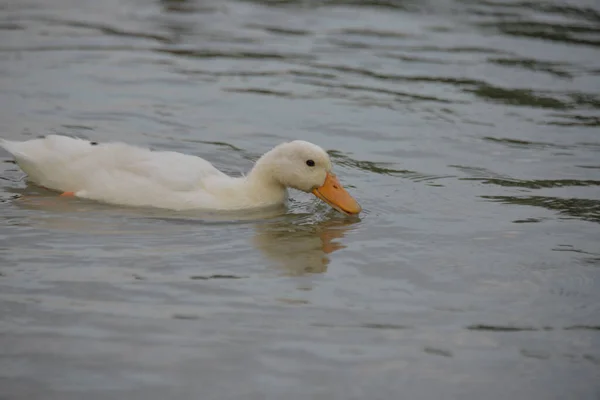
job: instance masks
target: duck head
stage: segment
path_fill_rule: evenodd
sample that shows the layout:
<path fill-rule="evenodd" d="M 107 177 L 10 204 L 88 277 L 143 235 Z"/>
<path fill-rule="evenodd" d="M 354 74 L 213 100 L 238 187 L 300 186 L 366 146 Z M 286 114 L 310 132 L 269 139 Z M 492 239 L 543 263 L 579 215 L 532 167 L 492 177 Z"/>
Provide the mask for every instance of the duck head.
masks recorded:
<path fill-rule="evenodd" d="M 332 164 L 329 156 L 321 147 L 306 141 L 297 140 L 279 145 L 263 155 L 256 163 L 252 173 L 259 173 L 264 180 L 269 179 L 282 186 L 292 188 L 313 194 L 335 209 L 347 215 L 357 215 L 363 210 L 357 202 L 345 189 L 332 171 Z"/>

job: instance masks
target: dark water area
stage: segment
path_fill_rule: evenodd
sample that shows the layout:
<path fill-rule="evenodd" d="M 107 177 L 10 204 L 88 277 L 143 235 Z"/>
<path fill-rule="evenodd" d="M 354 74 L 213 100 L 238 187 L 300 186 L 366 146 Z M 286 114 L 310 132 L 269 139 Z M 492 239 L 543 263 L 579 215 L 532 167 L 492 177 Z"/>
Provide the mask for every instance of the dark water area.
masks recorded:
<path fill-rule="evenodd" d="M 341 399 L 599 399 L 600 393 L 600 9 L 597 1 L 413 1 L 53 0 L 0 1 L 0 138 L 24 140 L 55 132 L 103 142 L 113 140 L 199 155 L 233 176 L 248 170 L 258 156 L 283 141 L 303 138 L 329 150 L 339 178 L 365 209 L 359 220 L 345 218 L 307 194 L 292 192 L 288 209 L 242 215 L 180 213 L 112 206 L 63 197 L 28 184 L 8 153 L 0 150 L 0 399 Z"/>

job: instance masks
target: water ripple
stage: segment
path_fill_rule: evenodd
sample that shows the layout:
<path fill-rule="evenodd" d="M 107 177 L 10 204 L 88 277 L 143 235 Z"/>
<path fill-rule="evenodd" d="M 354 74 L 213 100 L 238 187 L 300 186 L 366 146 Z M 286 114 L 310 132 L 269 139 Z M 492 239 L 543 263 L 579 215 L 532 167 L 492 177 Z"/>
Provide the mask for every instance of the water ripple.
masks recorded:
<path fill-rule="evenodd" d="M 597 47 L 600 46 L 600 39 L 592 38 L 586 38 L 585 35 L 596 36 L 600 34 L 600 30 L 596 27 L 584 26 L 582 25 L 549 23 L 533 21 L 502 21 L 504 22 L 481 23 L 479 27 L 486 28 L 494 28 L 505 34 L 520 37 L 524 37 L 554 41 L 572 44 L 584 45 Z"/>
<path fill-rule="evenodd" d="M 540 71 L 559 77 L 572 79 L 575 75 L 571 72 L 574 68 L 573 66 L 565 63 L 549 62 L 534 59 L 518 58 L 488 58 L 489 62 L 504 66 L 514 67 L 518 69 L 522 68 L 534 71 Z"/>
<path fill-rule="evenodd" d="M 146 39 L 150 39 L 157 42 L 166 44 L 173 43 L 173 39 L 171 37 L 154 33 L 146 32 L 139 32 L 127 30 L 101 23 L 65 20 L 46 18 L 36 18 L 31 21 L 42 22 L 52 25 L 94 30 L 104 35 L 111 36 L 135 38 Z"/>
<path fill-rule="evenodd" d="M 525 196 L 521 197 L 515 196 L 480 196 L 484 199 L 505 204 L 528 206 L 542 207 L 552 211 L 556 211 L 561 215 L 571 218 L 579 219 L 587 221 L 600 223 L 600 200 L 592 199 L 570 198 L 564 198 L 540 196 Z"/>
<path fill-rule="evenodd" d="M 489 142 L 502 144 L 506 146 L 515 148 L 538 149 L 552 148 L 561 149 L 571 149 L 575 147 L 571 145 L 561 145 L 553 143 L 545 142 L 540 142 L 527 140 L 508 138 L 482 137 L 482 139 Z"/>
<path fill-rule="evenodd" d="M 538 327 L 523 326 L 503 325 L 496 325 L 478 324 L 476 325 L 471 325 L 467 327 L 468 330 L 481 331 L 504 332 L 521 332 L 542 331 L 563 330 L 567 331 L 572 330 L 586 330 L 593 331 L 600 330 L 600 326 L 590 325 L 578 325 L 568 326 L 560 328 L 556 328 L 548 326 Z"/>
<path fill-rule="evenodd" d="M 577 187 L 596 186 L 600 186 L 600 181 L 592 180 L 572 180 L 568 179 L 552 180 L 525 180 L 509 179 L 487 178 L 460 178 L 464 180 L 478 181 L 484 184 L 490 184 L 508 187 L 519 187 L 531 189 L 553 188 L 564 187 Z"/>
<path fill-rule="evenodd" d="M 313 58 L 309 55 L 296 53 L 274 53 L 254 51 L 223 51 L 203 49 L 166 48 L 159 48 L 154 51 L 180 56 L 193 58 L 220 59 L 244 59 L 267 60 L 309 60 Z"/>

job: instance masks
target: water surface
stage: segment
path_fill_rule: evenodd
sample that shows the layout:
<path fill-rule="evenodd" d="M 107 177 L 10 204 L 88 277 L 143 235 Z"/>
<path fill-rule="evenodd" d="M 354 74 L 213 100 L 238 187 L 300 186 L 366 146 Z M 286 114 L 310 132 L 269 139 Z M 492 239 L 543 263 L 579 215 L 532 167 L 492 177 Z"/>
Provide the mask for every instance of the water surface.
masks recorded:
<path fill-rule="evenodd" d="M 20 141 L 54 132 L 102 141 L 116 140 L 202 156 L 232 175 L 248 170 L 258 156 L 282 141 L 304 138 L 329 150 L 337 173 L 365 210 L 360 219 L 347 219 L 306 194 L 295 192 L 287 209 L 245 216 L 170 212 L 119 207 L 60 197 L 29 184 L 5 151 L 0 154 L 0 395 L 7 399 L 397 399 L 596 399 L 600 394 L 600 113 L 600 10 L 594 1 L 389 1 L 31 0 L 0 2 L 0 136 Z"/>

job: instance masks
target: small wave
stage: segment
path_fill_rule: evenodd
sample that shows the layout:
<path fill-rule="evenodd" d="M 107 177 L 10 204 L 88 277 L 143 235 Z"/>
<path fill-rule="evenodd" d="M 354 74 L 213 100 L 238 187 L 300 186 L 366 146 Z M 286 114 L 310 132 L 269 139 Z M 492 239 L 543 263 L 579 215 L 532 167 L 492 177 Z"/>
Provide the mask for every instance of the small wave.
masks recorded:
<path fill-rule="evenodd" d="M 542 222 L 543 219 L 537 218 L 527 218 L 518 220 L 511 221 L 514 223 L 535 223 Z"/>
<path fill-rule="evenodd" d="M 19 30 L 24 30 L 26 29 L 23 25 L 15 24 L 17 23 L 5 22 L 0 22 L 0 30 L 12 31 Z"/>
<path fill-rule="evenodd" d="M 585 330 L 600 331 L 600 325 L 575 325 L 573 326 L 566 327 L 563 329 L 568 330 Z"/>
<path fill-rule="evenodd" d="M 290 92 L 278 91 L 268 89 L 254 88 L 224 88 L 223 91 L 227 92 L 238 93 L 253 94 L 269 96 L 285 98 L 294 99 L 306 98 L 310 98 L 310 96 L 301 96 Z"/>
<path fill-rule="evenodd" d="M 416 46 L 404 46 L 403 49 L 415 52 L 423 52 L 446 53 L 486 54 L 507 55 L 514 55 L 512 52 L 504 50 L 491 48 L 472 46 L 450 46 L 446 47 L 427 45 L 420 45 Z"/>
<path fill-rule="evenodd" d="M 233 275 L 217 274 L 213 274 L 215 275 L 205 275 L 207 276 L 202 275 L 198 275 L 190 276 L 191 281 L 192 280 L 205 280 L 224 279 L 241 279 L 245 277 Z"/>
<path fill-rule="evenodd" d="M 469 85 L 476 86 L 486 84 L 483 81 L 466 78 L 437 76 L 432 76 L 414 75 L 416 76 L 407 75 L 387 74 L 367 69 L 338 65 L 317 63 L 313 63 L 309 66 L 319 69 L 331 70 L 339 72 L 369 77 L 384 81 L 409 82 L 421 82 L 444 83 L 460 86 Z"/>
<path fill-rule="evenodd" d="M 289 53 L 275 53 L 252 51 L 223 51 L 203 49 L 175 48 L 157 48 L 155 52 L 165 53 L 177 56 L 194 58 L 235 59 L 275 60 L 309 60 L 313 58 L 313 56 L 305 54 Z"/>
<path fill-rule="evenodd" d="M 575 246 L 569 245 L 558 245 L 558 246 L 552 249 L 552 251 L 569 252 L 573 252 L 582 254 L 593 255 L 599 256 L 600 254 L 588 252 L 574 247 Z"/>
<path fill-rule="evenodd" d="M 204 75 L 212 77 L 283 77 L 287 76 L 292 77 L 304 77 L 324 79 L 337 79 L 337 75 L 314 71 L 295 69 L 271 70 L 254 71 L 250 70 L 238 70 L 216 71 L 193 69 L 188 69 L 176 68 L 175 71 L 187 75 Z"/>
<path fill-rule="evenodd" d="M 32 52 L 30 53 L 41 52 L 72 52 L 76 51 L 91 52 L 138 52 L 148 50 L 146 49 L 132 46 L 108 45 L 49 45 L 45 46 L 15 47 L 0 47 L 0 53 L 25 53 Z"/>
<path fill-rule="evenodd" d="M 277 35 L 283 35 L 300 36 L 309 35 L 310 31 L 302 29 L 294 29 L 287 27 L 274 26 L 270 26 L 254 24 L 245 25 L 249 28 L 254 29 L 264 30 L 263 31 Z"/>
<path fill-rule="evenodd" d="M 518 1 L 512 2 L 480 0 L 461 0 L 467 4 L 474 4 L 482 6 L 486 6 L 491 8 L 514 9 L 518 11 L 521 9 L 526 9 L 551 14 L 555 14 L 567 17 L 574 17 L 591 20 L 592 21 L 600 21 L 600 13 L 593 8 L 589 7 L 579 7 L 569 4 L 570 5 L 547 2 L 529 1 Z"/>
<path fill-rule="evenodd" d="M 600 186 L 600 181 L 592 180 L 571 180 L 567 179 L 557 180 L 525 180 L 509 179 L 487 178 L 461 178 L 461 180 L 466 180 L 479 181 L 484 184 L 490 184 L 507 187 L 519 187 L 531 189 L 553 188 L 562 187 L 575 187 L 596 186 Z"/>
<path fill-rule="evenodd" d="M 292 6 L 306 8 L 314 8 L 338 6 L 344 6 L 362 8 L 377 8 L 411 12 L 422 9 L 422 2 L 411 0 L 323 0 L 316 2 L 317 1 L 294 0 L 245 0 L 245 1 L 258 4 L 277 7 L 288 7 Z"/>
<path fill-rule="evenodd" d="M 441 58 L 437 58 L 419 57 L 412 55 L 401 54 L 389 53 L 384 53 L 380 55 L 387 58 L 399 60 L 403 62 L 414 63 L 435 64 L 442 65 L 447 64 L 447 61 Z M 455 64 L 466 64 L 469 62 L 460 62 L 456 61 Z"/>
<path fill-rule="evenodd" d="M 477 96 L 486 100 L 511 105 L 564 110 L 572 108 L 572 105 L 567 102 L 551 96 L 550 94 L 537 93 L 530 89 L 507 89 L 494 86 L 487 84 L 480 84 L 475 88 L 466 90 Z"/>
<path fill-rule="evenodd" d="M 353 98 L 352 94 L 356 92 L 363 92 L 386 95 L 390 96 L 394 96 L 394 101 L 403 101 L 407 102 L 422 101 L 448 104 L 465 103 L 460 101 L 429 96 L 395 90 L 380 88 L 359 85 L 343 84 L 331 84 L 320 81 L 303 80 L 302 82 L 314 85 L 320 87 L 324 87 L 332 89 L 343 89 L 338 92 L 328 92 L 324 95 L 334 96 L 337 94 L 344 98 Z M 341 95 L 345 90 L 347 95 Z"/>
<path fill-rule="evenodd" d="M 422 350 L 426 353 L 445 357 L 452 357 L 452 352 L 451 352 L 447 350 L 430 347 L 426 347 Z"/>
<path fill-rule="evenodd" d="M 552 211 L 556 211 L 561 215 L 571 218 L 579 219 L 592 222 L 600 223 L 600 200 L 573 198 L 564 198 L 537 196 L 518 197 L 514 196 L 481 196 L 481 198 L 491 201 L 507 204 L 542 207 Z"/>
<path fill-rule="evenodd" d="M 563 69 L 566 67 L 573 68 L 572 66 L 561 63 L 546 62 L 534 59 L 514 58 L 489 58 L 488 61 L 492 63 L 504 66 L 526 69 L 538 72 L 544 72 L 562 78 L 573 78 L 573 74 Z"/>
<path fill-rule="evenodd" d="M 146 39 L 150 39 L 162 43 L 173 43 L 171 36 L 147 32 L 132 31 L 119 28 L 106 24 L 91 22 L 64 20 L 48 18 L 34 18 L 35 21 L 43 22 L 54 25 L 95 30 L 105 35 Z"/>
<path fill-rule="evenodd" d="M 160 0 L 161 5 L 166 12 L 175 13 L 202 13 L 209 14 L 218 12 L 222 9 L 215 2 L 215 5 L 207 4 L 202 3 L 193 1 L 193 2 L 183 0 Z"/>
<path fill-rule="evenodd" d="M 310 324 L 314 327 L 331 328 L 340 328 L 344 329 L 357 328 L 361 328 L 383 330 L 402 330 L 409 329 L 412 327 L 402 325 L 387 323 L 371 323 L 349 324 L 339 324 L 324 322 L 318 323 L 319 322 Z"/>
<path fill-rule="evenodd" d="M 588 330 L 595 331 L 600 330 L 600 326 L 594 325 L 575 325 L 557 328 L 548 326 L 538 327 L 525 326 L 505 325 L 497 325 L 479 324 L 474 325 L 470 325 L 465 328 L 469 330 L 480 331 L 505 332 L 518 332 L 535 331 L 570 330 Z"/>
<path fill-rule="evenodd" d="M 489 23 L 479 23 L 480 28 L 491 28 L 496 29 L 505 34 L 520 37 L 525 37 L 574 44 L 592 46 L 596 47 L 600 46 L 600 40 L 596 39 L 588 38 L 588 36 L 600 34 L 600 29 L 593 27 L 583 25 L 548 23 L 536 21 L 531 21 L 521 20 L 519 21 L 497 21 Z"/>
<path fill-rule="evenodd" d="M 524 140 L 508 138 L 482 137 L 483 140 L 495 143 L 499 143 L 505 145 L 509 147 L 520 148 L 541 149 L 548 148 L 569 149 L 575 146 L 560 145 L 552 143 L 546 142 L 540 142 Z"/>
<path fill-rule="evenodd" d="M 600 126 L 600 117 L 568 114 L 554 114 L 550 115 L 561 119 L 557 120 L 554 120 L 546 122 L 547 125 L 561 126 L 570 127 L 596 127 Z"/>
<path fill-rule="evenodd" d="M 406 33 L 393 31 L 388 31 L 369 29 L 344 29 L 339 31 L 339 33 L 347 35 L 355 35 L 363 37 L 388 38 L 402 38 L 414 37 L 414 35 Z"/>
<path fill-rule="evenodd" d="M 395 169 L 390 167 L 395 164 L 390 163 L 363 161 L 355 160 L 340 152 L 335 150 L 329 150 L 328 153 L 332 159 L 336 161 L 336 163 L 357 169 L 376 173 L 378 174 L 394 176 L 403 176 L 409 174 L 416 174 L 415 171 Z"/>
<path fill-rule="evenodd" d="M 338 164 L 352 168 L 379 174 L 384 175 L 402 177 L 417 182 L 429 182 L 441 179 L 454 178 L 454 175 L 432 175 L 414 171 L 391 168 L 395 165 L 394 163 L 378 162 L 355 160 L 344 154 L 335 150 L 329 150 L 328 152 L 331 158 Z"/>
<path fill-rule="evenodd" d="M 517 332 L 530 331 L 549 330 L 553 329 L 550 327 L 545 327 L 539 328 L 524 326 L 502 325 L 495 325 L 479 324 L 474 325 L 470 325 L 465 328 L 469 330 L 480 331 L 507 332 Z"/>

